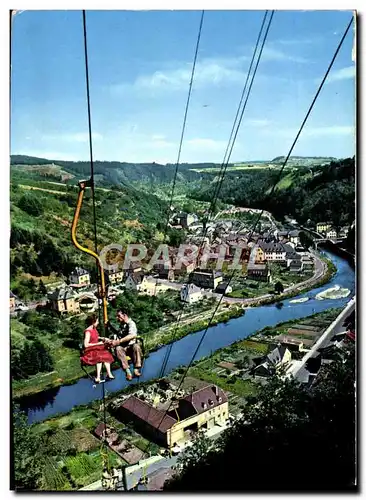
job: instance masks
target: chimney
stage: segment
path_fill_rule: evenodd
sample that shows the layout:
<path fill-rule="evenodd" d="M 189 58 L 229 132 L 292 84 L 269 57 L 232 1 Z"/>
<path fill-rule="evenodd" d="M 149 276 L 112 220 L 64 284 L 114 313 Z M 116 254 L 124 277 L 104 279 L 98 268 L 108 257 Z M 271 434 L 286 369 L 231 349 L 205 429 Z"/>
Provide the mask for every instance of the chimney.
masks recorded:
<path fill-rule="evenodd" d="M 214 391 L 217 398 L 219 393 L 218 390 L 218 386 L 215 385 L 214 387 Z"/>

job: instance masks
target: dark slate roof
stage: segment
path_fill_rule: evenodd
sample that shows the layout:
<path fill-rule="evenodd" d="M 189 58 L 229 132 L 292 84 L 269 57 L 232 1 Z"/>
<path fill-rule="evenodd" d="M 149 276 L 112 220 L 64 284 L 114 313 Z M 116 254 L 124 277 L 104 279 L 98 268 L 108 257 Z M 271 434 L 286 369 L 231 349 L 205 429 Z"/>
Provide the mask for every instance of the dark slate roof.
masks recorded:
<path fill-rule="evenodd" d="M 65 287 L 61 287 L 61 288 L 54 290 L 49 296 L 50 299 L 55 300 L 65 300 L 70 299 L 75 297 L 75 293 L 70 289 Z"/>
<path fill-rule="evenodd" d="M 246 270 L 251 271 L 257 270 L 257 271 L 261 270 L 265 270 L 267 269 L 267 265 L 265 264 L 257 264 L 249 263 Z"/>
<path fill-rule="evenodd" d="M 71 275 L 82 276 L 90 273 L 84 269 L 80 267 L 76 267 L 71 273 Z"/>
<path fill-rule="evenodd" d="M 144 273 L 142 272 L 137 272 L 132 274 L 131 273 L 130 277 L 132 280 L 136 285 L 141 284 L 141 281 L 142 283 L 144 277 Z"/>
<path fill-rule="evenodd" d="M 158 410 L 147 403 L 134 396 L 130 396 L 127 400 L 123 402 L 120 408 L 123 408 L 131 413 L 138 418 L 144 421 L 153 427 L 160 430 L 163 433 L 165 433 L 178 421 L 165 413 L 165 411 Z"/>
<path fill-rule="evenodd" d="M 204 387 L 183 398 L 186 401 L 190 403 L 194 410 L 196 414 L 202 413 L 209 409 L 211 409 L 224 403 L 228 401 L 226 394 L 217 386 L 213 386 Z M 220 403 L 219 398 L 222 398 Z"/>
<path fill-rule="evenodd" d="M 301 259 L 295 259 L 290 262 L 290 267 L 300 268 L 302 264 Z"/>
<path fill-rule="evenodd" d="M 17 298 L 15 294 L 10 290 L 10 298 Z"/>
<path fill-rule="evenodd" d="M 259 247 L 265 252 L 270 252 L 283 253 L 285 250 L 284 245 L 283 243 L 274 241 L 268 242 L 260 241 L 262 242 L 258 242 Z"/>
<path fill-rule="evenodd" d="M 299 230 L 293 230 L 289 232 L 289 235 L 295 237 L 299 236 L 300 232 Z"/>
<path fill-rule="evenodd" d="M 219 292 L 223 293 L 227 291 L 226 290 L 229 285 L 229 283 L 222 283 L 224 282 L 221 283 L 217 286 L 215 291 L 221 293 Z"/>

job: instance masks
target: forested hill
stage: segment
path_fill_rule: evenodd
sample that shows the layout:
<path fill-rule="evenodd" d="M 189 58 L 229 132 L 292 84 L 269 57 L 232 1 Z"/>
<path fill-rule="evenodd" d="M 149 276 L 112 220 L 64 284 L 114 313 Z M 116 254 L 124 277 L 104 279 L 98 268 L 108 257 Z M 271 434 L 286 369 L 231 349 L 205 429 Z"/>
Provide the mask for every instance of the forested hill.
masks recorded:
<path fill-rule="evenodd" d="M 96 183 L 101 184 L 117 185 L 136 182 L 155 183 L 167 183 L 173 180 L 176 165 L 172 164 L 163 165 L 154 162 L 150 163 L 132 163 L 113 161 L 94 161 L 94 170 L 96 177 Z M 78 178 L 87 178 L 90 174 L 90 161 L 65 161 L 40 158 L 20 155 L 11 155 L 11 162 L 12 169 L 17 169 L 36 167 L 48 167 L 48 176 L 52 175 L 52 166 L 54 170 L 53 176 L 60 180 L 59 172 L 60 168 L 64 171 Z M 200 169 L 213 168 L 219 166 L 213 163 L 200 163 L 198 164 L 179 164 L 178 180 L 183 180 L 188 182 L 199 181 L 203 175 L 195 170 Z M 42 168 L 39 168 L 39 172 L 42 173 Z"/>
<path fill-rule="evenodd" d="M 220 198 L 223 202 L 245 207 L 263 208 L 273 213 L 277 218 L 282 218 L 286 215 L 292 215 L 301 223 L 306 224 L 309 219 L 313 221 L 330 220 L 337 226 L 352 223 L 355 218 L 355 158 L 346 159 L 332 162 L 328 165 L 307 167 L 296 169 L 284 174 L 277 184 L 275 191 L 271 195 L 271 188 L 278 178 L 279 171 L 275 169 L 264 169 L 252 175 L 250 171 L 227 173 L 220 192 Z M 192 195 L 195 198 L 204 201 L 211 201 L 215 187 L 213 183 L 206 191 L 195 190 Z"/>

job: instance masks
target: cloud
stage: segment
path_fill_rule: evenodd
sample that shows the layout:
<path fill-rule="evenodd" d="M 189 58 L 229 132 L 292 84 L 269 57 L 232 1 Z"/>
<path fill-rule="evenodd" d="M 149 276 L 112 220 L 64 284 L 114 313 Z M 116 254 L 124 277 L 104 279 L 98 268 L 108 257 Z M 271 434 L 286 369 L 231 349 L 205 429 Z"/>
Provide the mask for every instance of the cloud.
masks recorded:
<path fill-rule="evenodd" d="M 302 64 L 307 63 L 310 61 L 302 56 L 289 54 L 277 48 L 266 46 L 263 48 L 262 59 L 264 61 L 283 61 L 300 63 Z"/>
<path fill-rule="evenodd" d="M 196 64 L 194 79 L 194 88 L 202 88 L 208 85 L 220 86 L 235 83 L 244 83 L 247 73 L 242 69 L 243 62 L 247 59 L 246 55 L 234 58 L 206 58 Z M 153 73 L 139 76 L 134 82 L 114 85 L 110 88 L 113 93 L 122 93 L 128 90 L 132 89 L 144 91 L 149 90 L 154 91 L 177 90 L 187 90 L 190 82 L 192 70 L 192 63 L 175 64 L 175 68 L 158 70 Z"/>
<path fill-rule="evenodd" d="M 260 127 L 265 127 L 271 124 L 271 121 L 266 119 L 251 119 L 245 120 L 244 118 L 242 127 L 243 126 L 255 127 L 262 128 Z"/>
<path fill-rule="evenodd" d="M 89 134 L 83 132 L 81 133 L 76 133 L 66 134 L 62 133 L 57 135 L 51 134 L 53 135 L 46 134 L 42 136 L 42 140 L 50 141 L 54 140 L 66 142 L 83 143 L 87 143 L 89 140 Z M 93 132 L 92 137 L 93 141 L 99 141 L 103 139 L 103 136 L 97 132 Z"/>
<path fill-rule="evenodd" d="M 342 80 L 355 78 L 356 74 L 356 70 L 355 65 L 354 65 L 347 67 L 337 70 L 330 72 L 330 73 L 326 81 L 326 83 L 331 83 L 337 81 L 342 81 Z"/>

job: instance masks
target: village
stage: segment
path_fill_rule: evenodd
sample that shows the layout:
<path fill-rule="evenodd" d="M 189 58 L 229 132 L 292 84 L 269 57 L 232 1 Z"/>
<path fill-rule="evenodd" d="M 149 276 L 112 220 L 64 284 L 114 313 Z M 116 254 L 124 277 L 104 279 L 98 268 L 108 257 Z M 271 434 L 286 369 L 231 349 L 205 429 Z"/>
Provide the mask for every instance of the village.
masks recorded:
<path fill-rule="evenodd" d="M 179 249 L 169 247 L 169 259 L 149 266 L 147 262 L 131 262 L 126 270 L 120 261 L 117 269 L 105 271 L 105 275 L 108 286 L 108 300 L 111 301 L 126 290 L 152 296 L 164 292 L 179 294 L 182 303 L 193 304 L 207 297 L 219 299 L 224 295 L 223 302 L 244 301 L 266 295 L 295 289 L 296 285 L 307 280 L 313 275 L 317 258 L 315 254 L 301 243 L 299 229 L 286 229 L 274 221 L 270 213 L 264 212 L 260 226 L 255 232 L 250 232 L 251 222 L 259 210 L 232 208 L 218 214 L 214 220 L 206 224 L 199 223 L 197 215 L 181 212 L 173 213 L 170 222 L 171 227 L 185 231 L 187 246 L 191 245 L 199 248 L 199 258 L 183 259 L 179 260 Z M 75 267 L 66 280 L 47 286 L 47 295 L 41 303 L 61 315 L 74 315 L 93 313 L 98 307 L 98 296 L 97 285 L 91 282 L 90 271 L 81 267 Z M 315 230 L 325 238 L 343 237 L 347 235 L 348 228 L 342 228 L 341 233 L 336 233 L 331 223 L 318 222 Z M 26 304 L 19 300 L 10 290 L 10 314 L 15 315 L 39 304 Z M 232 276 L 231 266 L 235 261 L 238 271 Z"/>

